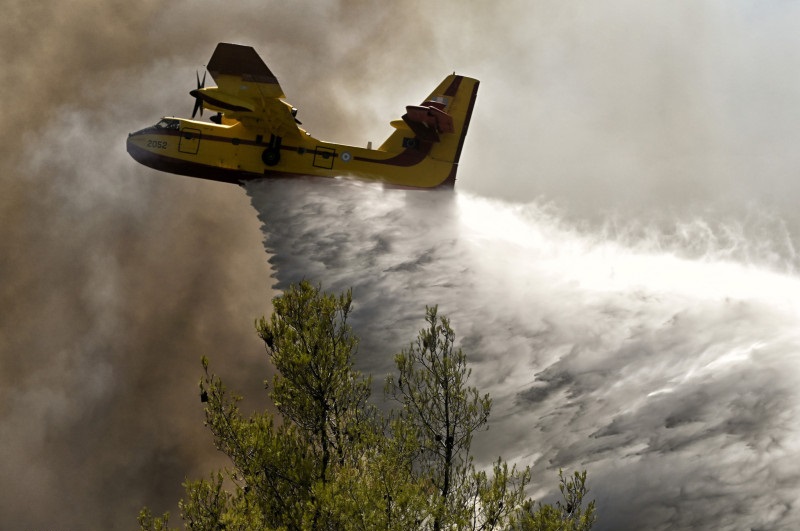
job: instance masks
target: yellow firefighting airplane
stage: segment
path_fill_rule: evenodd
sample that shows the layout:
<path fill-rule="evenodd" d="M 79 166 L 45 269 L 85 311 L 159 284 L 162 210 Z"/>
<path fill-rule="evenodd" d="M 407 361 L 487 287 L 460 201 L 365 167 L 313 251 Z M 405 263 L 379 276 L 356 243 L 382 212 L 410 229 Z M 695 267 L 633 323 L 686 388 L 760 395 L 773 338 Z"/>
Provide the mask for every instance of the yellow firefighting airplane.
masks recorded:
<path fill-rule="evenodd" d="M 452 188 L 479 85 L 478 80 L 453 74 L 449 76 L 418 106 L 407 106 L 402 119 L 390 122 L 395 130 L 378 149 L 354 147 L 317 140 L 302 128 L 296 118 L 297 110 L 287 103 L 277 80 L 252 47 L 219 42 L 206 68 L 219 86 L 206 88 L 197 75 L 197 89 L 189 93 L 196 99 L 192 117 L 206 109 L 216 111 L 211 123 L 165 116 L 156 125 L 128 135 L 127 151 L 138 162 L 161 171 L 213 180 L 240 184 L 248 180 L 273 177 L 314 176 L 330 177 L 345 176 L 384 183 L 390 186 L 414 188 Z"/>

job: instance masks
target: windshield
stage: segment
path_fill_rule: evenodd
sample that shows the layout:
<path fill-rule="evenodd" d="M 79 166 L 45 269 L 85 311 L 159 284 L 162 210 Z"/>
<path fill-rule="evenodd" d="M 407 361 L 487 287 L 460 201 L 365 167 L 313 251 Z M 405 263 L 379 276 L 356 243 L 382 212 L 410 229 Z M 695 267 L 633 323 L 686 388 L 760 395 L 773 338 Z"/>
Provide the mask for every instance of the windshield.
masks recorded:
<path fill-rule="evenodd" d="M 158 129 L 168 129 L 179 130 L 180 124 L 179 120 L 173 119 L 164 118 L 158 122 L 155 126 Z"/>

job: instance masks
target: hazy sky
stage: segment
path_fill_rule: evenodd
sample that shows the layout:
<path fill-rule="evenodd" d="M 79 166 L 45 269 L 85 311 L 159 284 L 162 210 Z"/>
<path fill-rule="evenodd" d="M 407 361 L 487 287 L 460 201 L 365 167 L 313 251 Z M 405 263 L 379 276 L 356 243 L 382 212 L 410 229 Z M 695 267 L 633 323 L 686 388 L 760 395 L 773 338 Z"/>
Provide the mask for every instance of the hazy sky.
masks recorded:
<path fill-rule="evenodd" d="M 690 259 L 727 257 L 771 271 L 794 271 L 800 94 L 800 6 L 791 2 L 668 1 L 431 3 L 304 2 L 78 1 L 36 3 L 10 0 L 0 23 L 0 52 L 7 79 L 0 139 L 0 218 L 3 246 L 0 328 L 0 475 L 14 484 L 0 500 L 0 518 L 12 528 L 131 528 L 141 505 L 174 512 L 182 480 L 207 473 L 221 464 L 204 429 L 197 389 L 201 354 L 256 408 L 264 404 L 261 382 L 269 372 L 251 322 L 269 310 L 271 272 L 262 241 L 269 236 L 269 220 L 238 187 L 160 174 L 135 163 L 124 151 L 125 134 L 155 122 L 162 115 L 189 115 L 195 70 L 203 68 L 218 41 L 253 45 L 274 72 L 306 128 L 318 137 L 362 145 L 389 135 L 389 124 L 453 70 L 482 80 L 457 186 L 463 193 L 526 204 L 524 233 L 566 223 L 568 232 L 621 245 L 610 256 L 625 255 L 631 247 L 659 248 Z M 741 313 L 711 305 L 711 325 L 710 344 L 723 342 L 725 322 L 743 323 L 745 339 L 792 328 L 797 314 L 744 292 Z M 701 312 L 704 306 L 664 304 L 640 306 L 642 330 L 656 336 L 646 349 L 670 344 L 670 334 L 647 327 L 662 313 Z M 784 371 L 771 404 L 786 407 L 793 335 L 779 340 L 768 371 Z M 527 376 L 551 366 L 589 390 L 578 353 L 531 368 Z M 644 416 L 613 417 L 615 430 L 640 433 Z M 500 261 L 511 271 L 533 257 L 518 254 L 515 242 Z M 617 305 L 604 302 L 599 307 L 631 312 L 632 287 Z M 760 435 L 790 421 L 767 418 L 764 425 L 746 432 Z M 710 394 L 722 403 L 733 386 L 723 382 Z M 682 414 L 707 426 L 713 410 Z M 752 397 L 770 380 L 762 372 L 749 386 Z M 602 335 L 597 344 L 619 354 L 622 345 Z M 610 370 L 625 370 L 601 355 L 597 363 Z M 579 311 L 560 308 L 552 311 L 563 320 Z M 791 450 L 792 432 L 776 439 Z M 506 274 L 493 268 L 484 272 L 489 280 Z M 557 269 L 592 262 L 564 260 Z M 578 283 L 590 272 L 579 268 L 573 275 Z M 565 300 L 586 305 L 583 293 Z M 777 464 L 759 455 L 767 472 Z M 680 347 L 665 358 L 679 363 Z M 646 277 L 643 297 L 655 290 Z M 576 442 L 573 451 L 597 452 Z M 410 260 L 420 247 L 410 241 Z M 487 280 L 475 293 L 497 285 Z M 546 282 L 547 274 L 524 282 Z M 763 472 L 772 485 L 779 477 Z M 512 230 L 501 224 L 496 235 Z"/>

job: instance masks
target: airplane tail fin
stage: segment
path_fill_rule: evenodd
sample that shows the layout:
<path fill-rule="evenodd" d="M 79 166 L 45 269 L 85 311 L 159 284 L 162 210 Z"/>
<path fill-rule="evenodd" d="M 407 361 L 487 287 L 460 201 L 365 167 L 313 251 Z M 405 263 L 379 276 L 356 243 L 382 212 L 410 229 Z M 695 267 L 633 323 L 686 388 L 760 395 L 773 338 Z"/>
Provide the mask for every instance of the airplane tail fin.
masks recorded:
<path fill-rule="evenodd" d="M 469 125 L 477 94 L 479 81 L 468 77 L 453 74 L 446 77 L 419 106 L 408 105 L 401 120 L 392 121 L 391 125 L 396 129 L 378 149 L 390 152 L 400 152 L 411 149 L 427 151 L 427 157 L 437 161 L 450 164 L 449 173 L 440 186 L 453 188 L 461 152 Z"/>

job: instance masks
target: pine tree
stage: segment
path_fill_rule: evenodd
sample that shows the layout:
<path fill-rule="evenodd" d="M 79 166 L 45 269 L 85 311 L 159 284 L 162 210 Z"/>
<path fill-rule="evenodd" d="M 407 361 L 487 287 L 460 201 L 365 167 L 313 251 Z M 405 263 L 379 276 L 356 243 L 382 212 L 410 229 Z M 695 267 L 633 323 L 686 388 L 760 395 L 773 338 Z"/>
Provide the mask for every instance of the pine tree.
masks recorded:
<path fill-rule="evenodd" d="M 440 530 L 559 529 L 541 526 L 566 521 L 575 531 L 589 529 L 593 521 L 594 503 L 584 511 L 585 472 L 568 481 L 561 475 L 565 504 L 535 506 L 523 493 L 530 480 L 530 469 L 518 470 L 498 457 L 490 472 L 476 470 L 469 450 L 474 432 L 486 427 L 492 400 L 467 384 L 470 374 L 464 353 L 455 347 L 455 335 L 446 318 L 438 316 L 436 307 L 427 309 L 427 324 L 413 344 L 396 357 L 398 376 L 387 378 L 386 392 L 399 406 L 395 412 L 384 416 L 370 402 L 371 381 L 352 368 L 358 342 L 348 323 L 352 305 L 351 292 L 335 297 L 304 281 L 273 301 L 274 312 L 270 319 L 260 318 L 255 327 L 277 372 L 267 389 L 281 416 L 279 423 L 267 412 L 244 417 L 238 408 L 240 397 L 229 394 L 221 380 L 209 370 L 209 360 L 202 358 L 204 375 L 199 385 L 208 428 L 212 431 L 216 447 L 231 459 L 231 469 L 210 475 L 209 479 L 185 482 L 186 497 L 178 504 L 186 530 L 338 530 L 349 531 L 425 529 Z M 138 517 L 141 530 L 162 531 L 169 529 L 169 514 L 156 517 L 145 507 Z"/>
<path fill-rule="evenodd" d="M 455 334 L 447 318 L 439 316 L 436 306 L 426 308 L 427 327 L 420 332 L 416 341 L 395 357 L 399 374 L 396 379 L 392 376 L 387 377 L 386 392 L 401 405 L 398 416 L 416 435 L 418 447 L 414 468 L 416 477 L 429 481 L 436 489 L 432 528 L 436 531 L 444 528 L 473 529 L 494 529 L 503 525 L 522 502 L 525 487 L 530 479 L 530 468 L 518 471 L 498 458 L 491 476 L 475 470 L 470 450 L 473 434 L 486 426 L 491 408 L 491 400 L 488 394 L 481 397 L 476 388 L 468 386 L 470 371 L 463 350 L 455 348 Z"/>

